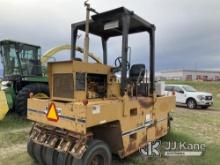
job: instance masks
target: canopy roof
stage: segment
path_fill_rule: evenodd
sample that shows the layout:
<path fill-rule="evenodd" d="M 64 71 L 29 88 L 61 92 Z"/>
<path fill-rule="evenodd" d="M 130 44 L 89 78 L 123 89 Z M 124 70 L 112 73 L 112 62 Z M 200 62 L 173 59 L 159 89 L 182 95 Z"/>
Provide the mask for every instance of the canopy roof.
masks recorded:
<path fill-rule="evenodd" d="M 123 7 L 121 7 L 112 10 L 93 15 L 91 20 L 90 21 L 89 32 L 92 34 L 97 35 L 101 37 L 106 38 L 122 35 L 122 17 L 126 15 L 130 16 L 129 34 L 146 31 L 150 32 L 155 29 L 154 25 L 146 21 L 140 17 L 135 14 L 134 12 L 127 9 Z M 72 27 L 80 30 L 85 31 L 85 21 L 84 21 L 72 24 Z"/>

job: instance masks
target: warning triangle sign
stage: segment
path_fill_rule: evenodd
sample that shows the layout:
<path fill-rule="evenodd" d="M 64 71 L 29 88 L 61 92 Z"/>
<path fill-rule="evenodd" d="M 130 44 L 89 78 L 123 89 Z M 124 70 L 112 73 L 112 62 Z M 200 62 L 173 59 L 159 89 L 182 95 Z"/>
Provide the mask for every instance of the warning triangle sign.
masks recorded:
<path fill-rule="evenodd" d="M 48 120 L 55 121 L 56 123 L 59 119 L 59 116 L 57 112 L 56 107 L 54 103 L 51 103 L 50 105 L 46 116 Z"/>

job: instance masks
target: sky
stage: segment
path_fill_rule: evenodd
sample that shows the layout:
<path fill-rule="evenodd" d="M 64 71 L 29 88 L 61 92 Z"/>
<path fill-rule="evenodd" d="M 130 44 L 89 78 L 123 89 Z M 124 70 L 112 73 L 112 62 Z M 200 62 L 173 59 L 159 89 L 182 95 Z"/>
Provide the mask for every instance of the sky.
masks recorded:
<path fill-rule="evenodd" d="M 100 12 L 123 6 L 133 11 L 138 15 L 142 17 L 156 26 L 156 71 L 175 69 L 210 69 L 215 70 L 220 68 L 220 0 L 183 0 L 179 1 L 175 0 L 113 0 L 109 1 L 97 0 L 90 0 L 91 6 Z M 42 46 L 42 53 L 53 47 L 61 44 L 70 43 L 70 28 L 71 23 L 81 21 L 85 19 L 85 8 L 83 4 L 84 0 L 0 0 L 0 40 L 6 38 L 35 44 Z M 148 34 L 129 35 L 129 45 L 132 49 L 131 54 L 131 63 L 143 63 L 148 64 L 149 59 Z M 121 54 L 120 50 L 121 38 L 117 37 L 108 41 L 108 61 L 113 66 L 114 59 Z M 101 58 L 102 53 L 100 40 L 96 37 L 90 35 L 90 51 L 94 52 Z M 57 60 L 64 59 L 68 59 L 70 55 L 70 51 L 66 51 L 56 56 Z M 79 39 L 78 45 L 83 46 L 83 34 Z"/>

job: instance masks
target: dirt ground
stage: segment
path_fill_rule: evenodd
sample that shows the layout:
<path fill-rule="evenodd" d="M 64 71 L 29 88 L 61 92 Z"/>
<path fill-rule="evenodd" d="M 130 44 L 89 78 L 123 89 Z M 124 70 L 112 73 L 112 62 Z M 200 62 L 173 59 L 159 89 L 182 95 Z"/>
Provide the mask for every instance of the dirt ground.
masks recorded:
<path fill-rule="evenodd" d="M 172 157 L 150 158 L 145 157 L 141 156 L 138 152 L 127 158 L 121 161 L 117 156 L 113 156 L 113 165 L 129 165 L 138 164 L 142 165 L 155 164 L 170 164 L 203 164 L 220 164 L 220 159 L 216 153 L 220 153 L 220 115 L 220 110 L 214 110 L 210 109 L 206 110 L 189 110 L 183 107 L 177 107 L 176 111 L 172 115 L 174 119 L 172 123 L 172 128 L 171 133 L 162 140 L 170 140 L 172 141 L 177 140 L 190 142 L 194 142 L 205 143 L 207 146 L 207 150 L 203 156 L 199 158 L 185 157 Z M 26 148 L 26 144 L 28 136 L 32 123 L 19 119 L 10 114 L 4 121 L 0 122 L 0 165 L 16 165 L 20 164 L 25 165 L 33 165 L 38 164 L 32 160 L 27 153 Z"/>

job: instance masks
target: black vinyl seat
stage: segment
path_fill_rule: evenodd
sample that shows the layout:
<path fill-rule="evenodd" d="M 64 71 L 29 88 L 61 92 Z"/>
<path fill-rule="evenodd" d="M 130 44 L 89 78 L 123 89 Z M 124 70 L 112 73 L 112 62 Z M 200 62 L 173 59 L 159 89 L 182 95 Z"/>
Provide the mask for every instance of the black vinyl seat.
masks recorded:
<path fill-rule="evenodd" d="M 139 83 L 141 81 L 145 80 L 144 79 L 145 71 L 145 65 L 143 64 L 134 64 L 133 66 L 132 64 L 129 74 L 129 80 L 134 83 Z M 140 81 L 138 82 L 136 81 Z"/>
<path fill-rule="evenodd" d="M 129 79 L 130 83 L 134 86 L 134 92 L 133 90 L 134 95 L 139 96 L 137 95 L 146 96 L 148 95 L 148 90 L 147 83 L 142 83 L 140 82 L 144 80 L 145 72 L 145 65 L 143 64 L 134 64 L 133 66 L 132 64 L 129 74 Z"/>

